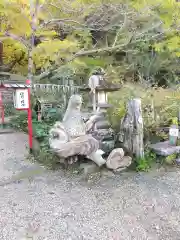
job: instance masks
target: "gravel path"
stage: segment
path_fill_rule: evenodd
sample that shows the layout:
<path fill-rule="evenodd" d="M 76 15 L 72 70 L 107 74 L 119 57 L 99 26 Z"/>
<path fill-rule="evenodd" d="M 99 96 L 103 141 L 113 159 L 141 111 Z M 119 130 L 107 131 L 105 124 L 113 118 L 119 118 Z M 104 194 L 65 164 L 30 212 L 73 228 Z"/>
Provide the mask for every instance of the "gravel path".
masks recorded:
<path fill-rule="evenodd" d="M 128 173 L 113 177 L 99 179 L 94 183 L 81 180 L 80 177 L 71 177 L 62 171 L 53 172 L 47 171 L 38 176 L 2 186 L 0 186 L 0 240 L 40 239 L 55 240 L 134 240 L 180 240 L 180 174 L 178 169 L 170 172 L 156 172 L 145 174 Z M 11 134 L 0 134 L 0 181 L 6 179 L 20 171 L 34 168 L 38 169 L 42 168 L 25 160 L 27 139 L 26 135 L 19 133 Z M 23 238 L 27 232 L 31 238 Z"/>

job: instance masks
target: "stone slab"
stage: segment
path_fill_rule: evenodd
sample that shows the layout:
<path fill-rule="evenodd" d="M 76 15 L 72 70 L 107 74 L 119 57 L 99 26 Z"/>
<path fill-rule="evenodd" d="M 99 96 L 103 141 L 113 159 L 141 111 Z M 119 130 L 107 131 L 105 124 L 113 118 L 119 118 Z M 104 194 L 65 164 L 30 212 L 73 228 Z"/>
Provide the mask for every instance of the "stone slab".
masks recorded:
<path fill-rule="evenodd" d="M 163 141 L 165 142 L 161 142 L 154 144 L 152 144 L 148 147 L 152 150 L 158 155 L 163 156 L 168 156 L 176 153 L 180 153 L 180 146 L 173 146 L 169 144 L 169 141 Z"/>

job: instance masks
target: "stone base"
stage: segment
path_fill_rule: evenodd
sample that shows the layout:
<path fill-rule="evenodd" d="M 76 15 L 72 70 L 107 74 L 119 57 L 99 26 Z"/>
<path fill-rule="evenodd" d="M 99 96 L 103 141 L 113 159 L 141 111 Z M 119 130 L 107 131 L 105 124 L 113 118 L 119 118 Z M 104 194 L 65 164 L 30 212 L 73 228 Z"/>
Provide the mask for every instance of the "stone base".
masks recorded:
<path fill-rule="evenodd" d="M 157 155 L 164 156 L 168 156 L 173 154 L 177 154 L 180 153 L 180 146 L 173 146 L 169 144 L 169 141 L 164 141 L 166 142 L 161 142 L 154 144 L 150 145 L 149 148 L 154 151 Z"/>
<path fill-rule="evenodd" d="M 83 117 L 87 118 L 94 115 L 94 114 L 99 116 L 99 117 L 96 123 L 95 129 L 91 130 L 89 133 L 98 141 L 100 145 L 100 149 L 102 149 L 106 154 L 107 155 L 114 149 L 115 145 L 115 134 L 113 130 L 113 129 L 110 128 L 110 124 L 106 117 L 106 111 L 104 114 L 101 110 L 100 112 L 90 113 L 83 112 Z"/>

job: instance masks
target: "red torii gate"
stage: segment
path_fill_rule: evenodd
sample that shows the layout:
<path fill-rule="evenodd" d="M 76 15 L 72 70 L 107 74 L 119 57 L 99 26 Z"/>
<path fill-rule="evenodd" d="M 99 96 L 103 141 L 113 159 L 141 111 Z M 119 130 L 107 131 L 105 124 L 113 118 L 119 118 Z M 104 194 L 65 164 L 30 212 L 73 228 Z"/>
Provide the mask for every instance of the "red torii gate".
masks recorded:
<path fill-rule="evenodd" d="M 33 137 L 32 124 L 32 113 L 30 101 L 30 90 L 31 86 L 29 80 L 26 80 L 26 83 L 21 82 L 19 81 L 7 80 L 3 79 L 5 80 L 0 80 L 0 115 L 2 124 L 6 123 L 5 122 L 4 105 L 3 100 L 3 96 L 2 92 L 7 92 L 11 91 L 13 95 L 14 107 L 18 110 L 26 110 L 28 115 L 28 130 L 29 144 L 29 148 L 30 152 L 32 152 L 32 148 L 33 140 L 32 142 Z"/>

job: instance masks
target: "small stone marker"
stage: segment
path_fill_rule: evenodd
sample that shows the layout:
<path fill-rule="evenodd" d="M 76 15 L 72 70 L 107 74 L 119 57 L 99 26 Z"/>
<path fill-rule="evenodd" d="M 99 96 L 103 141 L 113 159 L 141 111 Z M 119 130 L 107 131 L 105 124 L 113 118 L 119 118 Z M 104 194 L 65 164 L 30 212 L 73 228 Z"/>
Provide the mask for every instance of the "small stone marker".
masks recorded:
<path fill-rule="evenodd" d="M 176 118 L 174 118 L 172 122 L 172 124 L 169 129 L 169 142 L 171 145 L 175 145 L 176 147 L 178 136 L 179 138 L 179 132 L 178 123 L 178 119 Z"/>

